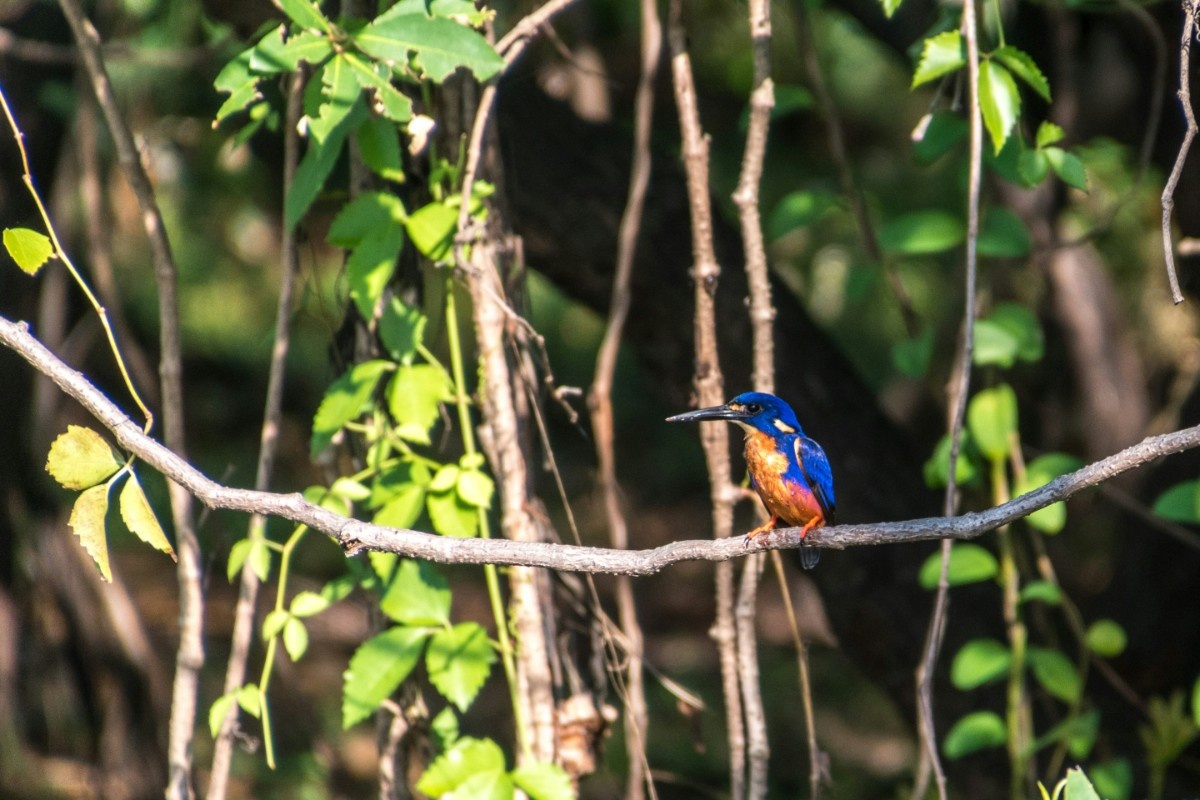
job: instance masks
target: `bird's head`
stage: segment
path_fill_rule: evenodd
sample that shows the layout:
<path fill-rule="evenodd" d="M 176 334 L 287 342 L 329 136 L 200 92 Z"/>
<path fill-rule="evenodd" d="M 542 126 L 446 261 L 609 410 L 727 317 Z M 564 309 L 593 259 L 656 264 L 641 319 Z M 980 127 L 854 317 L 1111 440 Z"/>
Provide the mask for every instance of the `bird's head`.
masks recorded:
<path fill-rule="evenodd" d="M 667 422 L 688 422 L 712 420 L 722 420 L 734 422 L 748 431 L 755 430 L 774 436 L 786 434 L 804 434 L 792 408 L 784 401 L 772 394 L 757 392 L 749 392 L 738 395 L 724 405 L 692 411 L 667 418 Z"/>

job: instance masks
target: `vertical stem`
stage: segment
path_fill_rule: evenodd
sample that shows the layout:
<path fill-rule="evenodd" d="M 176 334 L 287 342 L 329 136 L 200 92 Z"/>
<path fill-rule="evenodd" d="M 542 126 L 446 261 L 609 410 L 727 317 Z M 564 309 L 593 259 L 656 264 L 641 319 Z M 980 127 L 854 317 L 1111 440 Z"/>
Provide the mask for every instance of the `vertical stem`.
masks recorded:
<path fill-rule="evenodd" d="M 696 373 L 694 379 L 697 401 L 702 407 L 723 402 L 724 385 L 717 352 L 715 313 L 715 294 L 720 272 L 713 243 L 711 202 L 709 186 L 708 141 L 701 128 L 682 14 L 682 0 L 670 0 L 668 11 L 668 31 L 674 91 L 682 136 L 682 151 L 687 180 L 694 264 Z M 718 646 L 727 719 L 727 737 L 730 754 L 731 799 L 743 800 L 745 769 L 745 736 L 737 670 L 735 625 L 733 616 L 734 576 L 732 562 L 721 562 L 716 567 L 716 619 L 712 634 Z M 709 474 L 715 538 L 728 537 L 732 532 L 734 492 L 730 482 L 728 433 L 722 422 L 701 423 L 700 435 Z"/>
<path fill-rule="evenodd" d="M 265 491 L 270 487 L 279 434 L 286 360 L 290 344 L 290 321 L 298 261 L 295 230 L 284 226 L 281 244 L 281 273 L 274 332 L 255 484 L 256 490 Z M 254 625 L 255 610 L 260 581 L 248 558 L 243 567 L 231 638 L 231 650 L 225 677 L 224 694 L 232 692 L 243 684 Z M 207 800 L 223 800 L 227 792 L 238 710 L 235 703 L 226 715 L 215 743 Z M 297 127 L 302 108 L 303 73 L 295 72 L 289 87 L 284 135 L 284 164 L 283 187 L 285 196 L 292 186 L 299 153 L 299 138 Z M 246 536 L 253 542 L 261 541 L 265 534 L 265 516 L 253 515 Z"/>
<path fill-rule="evenodd" d="M 138 202 L 151 251 L 158 294 L 160 323 L 160 379 L 162 386 L 164 441 L 177 455 L 186 458 L 183 413 L 182 369 L 177 290 L 177 268 L 171 252 L 165 225 L 134 139 L 119 109 L 102 60 L 99 35 L 75 0 L 59 0 L 80 50 L 81 58 L 113 138 L 122 167 Z M 169 727 L 167 798 L 192 798 L 192 740 L 194 734 L 199 673 L 204 661 L 202 634 L 203 604 L 201 552 L 193 525 L 191 495 L 177 483 L 167 481 L 178 550 L 179 618 L 180 637 Z"/>
<path fill-rule="evenodd" d="M 1174 247 L 1171 231 L 1171 218 L 1174 206 L 1174 194 L 1192 143 L 1197 133 L 1197 124 L 1190 98 L 1190 49 L 1197 16 L 1200 12 L 1200 4 L 1195 0 L 1183 0 L 1184 22 L 1181 34 L 1180 49 L 1180 81 L 1177 95 L 1181 104 L 1186 124 L 1185 134 L 1172 169 L 1161 196 L 1162 212 L 1162 230 L 1164 254 L 1173 303 L 1179 304 L 1183 299 L 1175 268 Z"/>
<path fill-rule="evenodd" d="M 964 2 L 961 30 L 966 43 L 968 84 L 969 152 L 966 259 L 965 268 L 964 315 L 955 376 L 949 389 L 951 411 L 949 430 L 951 444 L 943 509 L 944 516 L 954 516 L 958 502 L 956 472 L 969 392 L 973 347 L 981 179 L 983 131 L 978 92 L 979 54 L 974 0 Z M 952 542 L 948 539 L 942 541 L 940 573 L 935 603 L 924 643 L 922 661 L 916 672 L 918 701 L 919 727 L 925 757 L 932 768 L 941 800 L 947 797 L 945 775 L 938 753 L 932 701 L 932 680 L 946 621 L 949 585 L 947 575 Z"/>
<path fill-rule="evenodd" d="M 620 501 L 614 445 L 614 428 L 611 390 L 621 340 L 630 305 L 630 283 L 652 162 L 650 149 L 655 85 L 662 46 L 662 30 L 656 0 L 641 0 L 641 69 L 635 101 L 635 131 L 629 191 L 618 234 L 618 251 L 607 327 L 599 348 L 593 382 L 588 398 L 598 462 L 598 479 L 613 548 L 628 548 L 628 526 Z M 620 625 L 626 641 L 626 711 L 624 724 L 629 763 L 626 790 L 626 800 L 643 800 L 649 772 L 646 751 L 646 738 L 649 718 L 645 698 L 643 668 L 643 634 L 638 621 L 632 579 L 623 575 L 616 577 L 616 599 Z"/>
<path fill-rule="evenodd" d="M 1026 627 L 1021 617 L 1019 600 L 1020 580 L 1011 528 L 1004 526 L 998 530 L 1000 557 L 1000 580 L 1002 588 L 1002 610 L 1010 647 L 1011 655 L 1006 693 L 1006 714 L 1007 748 L 1010 764 L 1010 797 L 1015 800 L 1028 796 L 1028 774 L 1030 731 L 1029 711 L 1024 688 L 1024 677 L 1028 637 Z M 1008 501 L 1010 496 L 1004 460 L 991 461 L 992 473 L 993 503 L 998 505 Z"/>

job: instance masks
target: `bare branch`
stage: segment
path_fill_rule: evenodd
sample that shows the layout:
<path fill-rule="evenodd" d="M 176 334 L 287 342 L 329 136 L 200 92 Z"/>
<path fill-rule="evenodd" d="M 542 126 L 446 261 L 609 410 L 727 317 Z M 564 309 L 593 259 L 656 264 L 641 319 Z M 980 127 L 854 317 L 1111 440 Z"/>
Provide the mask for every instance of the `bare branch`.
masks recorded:
<path fill-rule="evenodd" d="M 1180 82 L 1177 94 L 1181 104 L 1186 123 L 1186 130 L 1175 161 L 1162 194 L 1162 230 L 1164 253 L 1173 303 L 1180 304 L 1183 298 L 1175 268 L 1173 239 L 1171 232 L 1171 221 L 1174 205 L 1174 194 L 1192 143 L 1197 133 L 1197 124 L 1190 97 L 1190 50 L 1196 24 L 1196 17 L 1200 12 L 1200 3 L 1196 0 L 1183 0 L 1184 19 L 1180 43 Z"/>
<path fill-rule="evenodd" d="M 832 549 L 946 539 L 969 540 L 1166 455 L 1200 447 L 1200 425 L 1152 437 L 999 506 L 954 517 L 925 518 L 898 522 L 836 526 L 811 530 L 803 541 L 798 527 L 782 529 L 747 540 L 741 537 L 706 540 L 680 540 L 653 549 L 632 551 L 538 542 L 450 538 L 412 530 L 388 528 L 341 516 L 306 501 L 299 493 L 282 494 L 227 487 L 215 482 L 159 442 L 141 432 L 141 428 L 80 373 L 57 358 L 27 331 L 27 325 L 0 317 L 0 341 L 57 384 L 109 430 L 120 445 L 188 491 L 208 507 L 276 516 L 329 535 L 351 554 L 372 550 L 443 563 L 521 565 L 590 573 L 649 575 L 682 561 L 726 561 L 764 550 L 794 548 L 803 543 Z"/>

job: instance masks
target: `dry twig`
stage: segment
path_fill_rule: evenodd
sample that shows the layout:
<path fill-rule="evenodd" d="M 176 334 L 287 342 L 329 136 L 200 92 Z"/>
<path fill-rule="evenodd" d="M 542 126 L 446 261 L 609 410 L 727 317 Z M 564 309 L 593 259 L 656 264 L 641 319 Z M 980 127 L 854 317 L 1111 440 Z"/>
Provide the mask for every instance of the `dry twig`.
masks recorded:
<path fill-rule="evenodd" d="M 1175 304 L 1181 303 L 1183 298 L 1176 272 L 1173 239 L 1171 232 L 1171 221 L 1174 205 L 1174 194 L 1192 143 L 1197 133 L 1197 124 L 1190 97 L 1190 50 L 1192 40 L 1195 34 L 1196 18 L 1200 13 L 1200 0 L 1183 0 L 1184 19 L 1180 42 L 1180 81 L 1177 95 L 1180 101 L 1186 123 L 1185 134 L 1161 197 L 1162 209 L 1162 230 L 1164 253 L 1172 299 Z"/>

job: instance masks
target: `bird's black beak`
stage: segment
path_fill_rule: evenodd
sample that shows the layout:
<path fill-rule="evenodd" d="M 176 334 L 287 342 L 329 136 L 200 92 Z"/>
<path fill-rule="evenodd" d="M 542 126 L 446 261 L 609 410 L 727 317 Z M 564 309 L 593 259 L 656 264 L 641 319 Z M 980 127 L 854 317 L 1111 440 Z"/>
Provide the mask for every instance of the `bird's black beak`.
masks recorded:
<path fill-rule="evenodd" d="M 736 421 L 744 419 L 751 415 L 743 407 L 727 404 L 719 406 L 701 409 L 668 417 L 666 422 L 687 422 L 710 421 Z"/>

